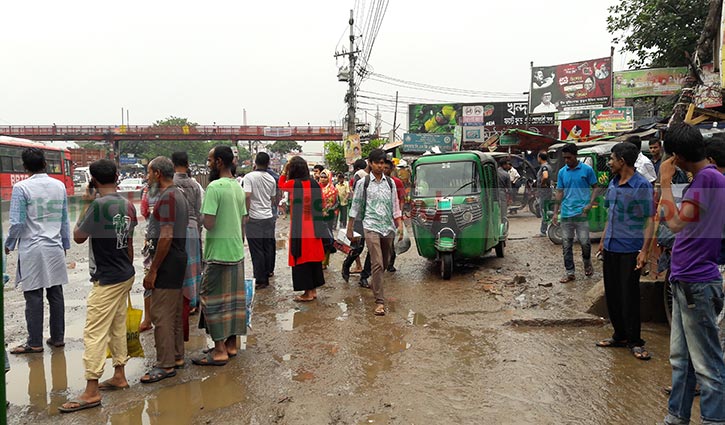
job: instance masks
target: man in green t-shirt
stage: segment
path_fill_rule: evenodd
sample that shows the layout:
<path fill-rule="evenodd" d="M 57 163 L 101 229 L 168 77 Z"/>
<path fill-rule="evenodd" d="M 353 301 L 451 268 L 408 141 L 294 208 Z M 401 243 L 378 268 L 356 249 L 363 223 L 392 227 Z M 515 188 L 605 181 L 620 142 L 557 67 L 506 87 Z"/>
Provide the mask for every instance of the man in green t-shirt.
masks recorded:
<path fill-rule="evenodd" d="M 207 264 L 200 292 L 201 317 L 200 326 L 204 327 L 216 345 L 202 357 L 193 359 L 193 363 L 204 366 L 209 365 L 225 365 L 229 358 L 237 355 L 237 335 L 246 335 L 246 298 L 244 276 L 243 216 L 247 215 L 244 192 L 232 175 L 231 170 L 234 157 L 231 148 L 227 146 L 217 146 L 210 151 L 207 164 L 210 169 L 210 181 L 202 204 L 203 224 L 207 231 L 204 249 L 204 258 Z"/>

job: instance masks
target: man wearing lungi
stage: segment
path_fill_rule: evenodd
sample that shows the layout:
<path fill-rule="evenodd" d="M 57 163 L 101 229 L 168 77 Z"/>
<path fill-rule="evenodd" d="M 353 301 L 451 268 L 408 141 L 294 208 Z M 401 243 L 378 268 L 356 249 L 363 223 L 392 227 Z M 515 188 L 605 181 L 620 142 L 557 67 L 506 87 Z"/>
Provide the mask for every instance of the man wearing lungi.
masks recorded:
<path fill-rule="evenodd" d="M 244 276 L 243 218 L 247 214 L 244 191 L 234 178 L 231 171 L 234 158 L 231 148 L 227 146 L 217 146 L 209 152 L 207 165 L 210 169 L 210 181 L 202 204 L 203 224 L 207 231 L 204 247 L 204 258 L 207 264 L 201 286 L 200 295 L 201 317 L 199 326 L 205 329 L 214 342 L 214 348 L 207 351 L 205 356 L 194 359 L 192 363 L 203 366 L 221 366 L 226 364 L 229 358 L 237 355 L 237 335 L 246 335 L 246 298 Z"/>

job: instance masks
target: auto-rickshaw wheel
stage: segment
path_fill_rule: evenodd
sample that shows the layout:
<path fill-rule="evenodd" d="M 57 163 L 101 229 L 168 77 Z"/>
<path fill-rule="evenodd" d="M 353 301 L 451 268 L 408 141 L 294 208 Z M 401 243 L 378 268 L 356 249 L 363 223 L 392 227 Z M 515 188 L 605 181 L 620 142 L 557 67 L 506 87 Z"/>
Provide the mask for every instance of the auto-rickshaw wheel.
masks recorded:
<path fill-rule="evenodd" d="M 453 253 L 440 253 L 441 262 L 440 260 L 441 273 L 441 277 L 445 280 L 449 280 L 451 278 L 453 271 Z"/>
<path fill-rule="evenodd" d="M 563 242 L 563 236 L 562 232 L 561 225 L 557 224 L 558 225 L 550 224 L 547 229 L 547 235 L 551 242 L 560 246 Z"/>
<path fill-rule="evenodd" d="M 496 255 L 498 258 L 502 258 L 504 257 L 504 253 L 505 241 L 501 240 L 495 247 L 495 251 Z"/>
<path fill-rule="evenodd" d="M 540 204 L 537 198 L 533 197 L 529 199 L 528 203 L 528 207 L 531 213 L 534 214 L 537 218 L 541 218 L 541 213 Z"/>

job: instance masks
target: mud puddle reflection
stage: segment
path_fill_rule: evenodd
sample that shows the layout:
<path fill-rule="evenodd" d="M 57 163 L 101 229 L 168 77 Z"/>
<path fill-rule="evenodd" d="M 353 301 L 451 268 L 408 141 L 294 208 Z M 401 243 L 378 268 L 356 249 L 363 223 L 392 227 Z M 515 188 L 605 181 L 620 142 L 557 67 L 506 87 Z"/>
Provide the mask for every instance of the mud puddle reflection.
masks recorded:
<path fill-rule="evenodd" d="M 306 307 L 291 308 L 285 312 L 275 314 L 275 319 L 279 328 L 284 331 L 291 331 L 306 324 L 314 323 L 316 320 L 315 315 L 309 313 Z"/>
<path fill-rule="evenodd" d="M 194 416 L 202 412 L 206 412 L 230 406 L 243 401 L 246 397 L 247 391 L 243 384 L 236 380 L 230 374 L 220 373 L 213 376 L 199 380 L 160 389 L 144 401 L 138 403 L 125 412 L 111 415 L 109 423 L 113 425 L 140 424 L 166 425 L 189 424 L 194 423 Z"/>
<path fill-rule="evenodd" d="M 385 332 L 379 329 L 369 334 L 365 339 L 367 342 L 357 350 L 357 354 L 361 360 L 365 378 L 365 385 L 372 386 L 381 374 L 390 370 L 396 357 L 395 355 L 407 350 L 412 346 L 404 338 L 404 331 L 397 328 L 392 328 L 389 332 Z"/>

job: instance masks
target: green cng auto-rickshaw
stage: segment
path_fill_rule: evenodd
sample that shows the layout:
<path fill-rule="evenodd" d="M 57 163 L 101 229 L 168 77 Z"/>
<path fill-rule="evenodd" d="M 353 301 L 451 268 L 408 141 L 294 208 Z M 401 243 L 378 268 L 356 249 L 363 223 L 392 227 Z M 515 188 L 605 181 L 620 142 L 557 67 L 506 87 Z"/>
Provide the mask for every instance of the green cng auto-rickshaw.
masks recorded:
<path fill-rule="evenodd" d="M 489 155 L 479 151 L 465 151 L 424 156 L 414 162 L 412 172 L 412 226 L 418 252 L 422 257 L 440 262 L 440 271 L 442 279 L 449 279 L 452 275 L 454 264 L 457 259 L 481 257 L 493 248 L 498 257 L 503 257 L 508 227 L 508 221 L 501 215 L 496 164 L 495 160 Z"/>

